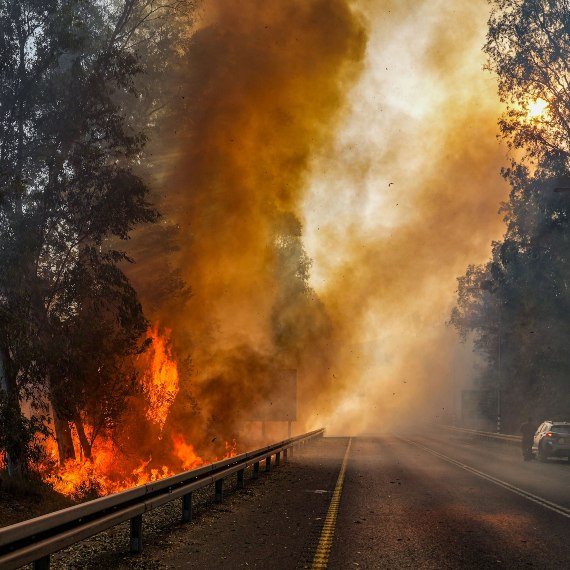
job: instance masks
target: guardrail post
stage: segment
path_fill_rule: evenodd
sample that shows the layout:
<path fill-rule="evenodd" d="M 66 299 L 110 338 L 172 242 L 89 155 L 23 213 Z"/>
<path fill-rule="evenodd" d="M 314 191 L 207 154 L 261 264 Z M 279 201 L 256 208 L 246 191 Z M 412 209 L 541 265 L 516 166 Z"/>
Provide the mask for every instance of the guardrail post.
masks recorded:
<path fill-rule="evenodd" d="M 271 470 L 271 455 L 270 455 L 266 457 L 265 462 L 265 471 L 268 472 Z"/>
<path fill-rule="evenodd" d="M 238 471 L 237 472 L 237 488 L 239 489 L 243 489 L 244 487 L 244 474 L 245 470 L 243 469 Z"/>
<path fill-rule="evenodd" d="M 134 553 L 140 553 L 142 550 L 142 514 L 134 517 L 130 520 L 130 551 Z"/>
<path fill-rule="evenodd" d="M 215 483 L 215 497 L 214 501 L 217 503 L 221 503 L 223 500 L 223 479 L 218 479 Z"/>
<path fill-rule="evenodd" d="M 257 479 L 259 477 L 260 465 L 259 461 L 257 462 L 255 462 L 253 466 L 253 472 L 252 477 L 253 479 Z"/>
<path fill-rule="evenodd" d="M 286 447 L 283 451 L 283 459 L 284 463 L 287 462 L 288 456 L 288 450 Z"/>
<path fill-rule="evenodd" d="M 33 562 L 33 570 L 49 570 L 50 566 L 50 555 L 47 555 Z"/>
<path fill-rule="evenodd" d="M 192 522 L 192 492 L 182 495 L 182 522 Z"/>
<path fill-rule="evenodd" d="M 278 466 L 280 465 L 280 461 L 281 453 L 279 452 L 277 452 L 275 456 L 275 465 Z"/>

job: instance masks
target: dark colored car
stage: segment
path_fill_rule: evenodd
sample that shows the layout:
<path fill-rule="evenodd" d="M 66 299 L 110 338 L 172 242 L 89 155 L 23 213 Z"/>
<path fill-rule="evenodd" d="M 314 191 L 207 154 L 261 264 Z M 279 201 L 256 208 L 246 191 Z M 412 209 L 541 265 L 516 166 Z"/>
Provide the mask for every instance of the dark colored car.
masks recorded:
<path fill-rule="evenodd" d="M 532 450 L 540 461 L 545 461 L 551 457 L 566 457 L 570 462 L 570 422 L 564 422 L 544 421 L 535 432 Z"/>

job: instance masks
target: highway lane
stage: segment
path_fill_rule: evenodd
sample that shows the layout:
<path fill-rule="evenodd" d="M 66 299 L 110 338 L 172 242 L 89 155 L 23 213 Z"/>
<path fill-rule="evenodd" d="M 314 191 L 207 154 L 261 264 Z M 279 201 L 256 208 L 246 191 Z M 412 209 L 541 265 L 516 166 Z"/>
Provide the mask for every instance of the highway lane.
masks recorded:
<path fill-rule="evenodd" d="M 348 454 L 349 437 L 325 438 L 295 453 L 291 461 L 227 497 L 223 504 L 206 511 L 191 525 L 180 525 L 168 529 L 158 542 L 146 542 L 143 554 L 120 560 L 105 559 L 105 566 L 115 568 L 272 568 L 297 570 L 301 568 L 434 568 L 570 568 L 570 518 L 547 508 L 462 467 L 466 466 L 554 502 L 563 509 L 568 506 L 570 465 L 522 463 L 516 449 L 473 440 L 437 430 L 422 430 L 404 435 L 405 439 L 392 435 L 352 438 Z M 339 474 L 344 459 L 346 468 L 339 492 Z M 102 567 L 100 559 L 85 567 Z"/>
<path fill-rule="evenodd" d="M 570 568 L 570 519 L 535 503 L 394 436 L 356 438 L 353 443 L 344 484 L 343 496 L 329 562 L 329 568 L 556 568 Z M 465 444 L 438 432 L 427 435 L 412 434 L 408 437 L 427 447 L 468 462 L 474 459 L 479 470 L 515 474 L 514 456 L 500 454 L 493 446 Z M 563 485 L 557 485 L 558 474 L 566 475 L 566 466 L 542 465 L 538 468 L 542 478 L 557 487 L 555 498 L 567 500 Z M 516 465 L 525 470 L 526 465 L 520 462 Z M 472 454 L 469 445 L 476 448 Z"/>
<path fill-rule="evenodd" d="M 485 439 L 468 434 L 439 428 L 423 429 L 420 435 L 410 431 L 405 437 L 440 452 L 511 484 L 555 502 L 570 509 L 570 463 L 564 459 L 551 459 L 544 463 L 537 461 L 523 462 L 520 446 Z"/>

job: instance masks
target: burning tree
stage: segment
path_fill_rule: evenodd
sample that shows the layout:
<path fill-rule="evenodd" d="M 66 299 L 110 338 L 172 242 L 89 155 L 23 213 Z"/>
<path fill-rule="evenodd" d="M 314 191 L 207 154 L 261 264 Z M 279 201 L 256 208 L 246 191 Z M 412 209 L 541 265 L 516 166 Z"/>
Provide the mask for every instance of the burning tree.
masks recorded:
<path fill-rule="evenodd" d="M 144 349 L 142 337 L 147 325 L 135 293 L 119 266 L 129 259 L 116 243 L 127 238 L 136 225 L 156 221 L 158 215 L 149 202 L 149 189 L 135 171 L 147 138 L 128 121 L 126 102 L 135 107 L 141 96 L 136 87 L 136 77 L 144 70 L 130 41 L 154 7 L 148 1 L 86 2 L 82 0 L 26 1 L 5 1 L 0 4 L 0 280 L 0 373 L 3 394 L 3 418 L 13 423 L 1 426 L 3 448 L 9 452 L 10 471 L 19 471 L 26 463 L 24 439 L 16 434 L 39 427 L 25 419 L 20 404 L 25 398 L 37 411 L 48 398 L 55 413 L 55 426 L 62 459 L 73 455 L 68 421 L 74 422 L 87 457 L 90 447 L 81 427 L 82 414 L 88 414 L 95 425 L 115 419 L 133 382 L 125 381 L 125 359 Z M 124 388 L 116 389 L 119 376 Z"/>

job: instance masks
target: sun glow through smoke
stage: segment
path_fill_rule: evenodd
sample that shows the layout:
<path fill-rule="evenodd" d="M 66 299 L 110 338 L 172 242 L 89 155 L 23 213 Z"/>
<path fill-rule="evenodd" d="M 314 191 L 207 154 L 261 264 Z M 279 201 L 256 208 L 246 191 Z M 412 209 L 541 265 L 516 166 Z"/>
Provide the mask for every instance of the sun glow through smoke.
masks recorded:
<path fill-rule="evenodd" d="M 531 119 L 535 119 L 543 117 L 548 112 L 549 103 L 542 98 L 538 98 L 538 99 L 532 102 L 528 106 L 528 117 Z"/>

